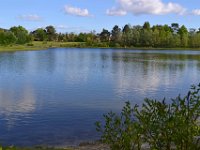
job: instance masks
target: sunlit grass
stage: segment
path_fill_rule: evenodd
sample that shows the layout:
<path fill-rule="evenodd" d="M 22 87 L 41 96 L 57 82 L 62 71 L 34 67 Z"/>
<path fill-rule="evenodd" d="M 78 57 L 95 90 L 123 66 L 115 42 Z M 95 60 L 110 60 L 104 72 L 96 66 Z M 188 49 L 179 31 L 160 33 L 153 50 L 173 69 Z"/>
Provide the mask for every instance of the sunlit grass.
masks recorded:
<path fill-rule="evenodd" d="M 84 46 L 85 43 L 83 42 L 47 42 L 35 41 L 27 44 L 21 45 L 14 44 L 16 45 L 0 46 L 0 52 L 11 51 L 24 51 L 28 50 L 26 51 L 33 50 L 42 50 L 50 48 L 65 47 L 80 47 Z"/>

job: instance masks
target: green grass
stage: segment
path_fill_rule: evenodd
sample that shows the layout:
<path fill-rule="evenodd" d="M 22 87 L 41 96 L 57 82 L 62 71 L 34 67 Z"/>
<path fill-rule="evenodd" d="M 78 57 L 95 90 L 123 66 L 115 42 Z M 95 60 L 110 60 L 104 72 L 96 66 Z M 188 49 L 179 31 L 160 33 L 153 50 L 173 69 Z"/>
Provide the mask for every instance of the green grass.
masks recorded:
<path fill-rule="evenodd" d="M 17 45 L 16 43 L 16 45 L 0 46 L 0 52 L 6 52 L 19 51 L 23 51 L 38 50 L 42 50 L 50 48 L 67 47 L 83 47 L 85 43 L 83 42 L 45 42 L 35 41 L 27 44 L 21 45 Z"/>

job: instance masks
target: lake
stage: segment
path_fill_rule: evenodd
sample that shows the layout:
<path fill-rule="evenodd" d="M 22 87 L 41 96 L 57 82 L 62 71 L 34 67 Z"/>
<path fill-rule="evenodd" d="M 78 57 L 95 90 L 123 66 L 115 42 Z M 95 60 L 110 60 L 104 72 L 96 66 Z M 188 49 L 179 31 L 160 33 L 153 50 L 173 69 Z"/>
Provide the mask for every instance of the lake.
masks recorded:
<path fill-rule="evenodd" d="M 200 51 L 184 50 L 135 50 L 91 49 L 65 48 L 57 48 L 41 51 L 30 51 L 7 53 L 0 53 L 0 142 L 4 145 L 30 146 L 37 145 L 59 146 L 74 145 L 84 141 L 89 141 L 99 139 L 99 135 L 95 130 L 94 122 L 102 119 L 102 114 L 112 110 L 119 113 L 125 102 L 129 101 L 133 104 L 141 104 L 146 97 L 162 100 L 165 96 L 168 100 L 175 97 L 179 94 L 185 95 L 192 84 L 198 84 L 200 81 Z"/>

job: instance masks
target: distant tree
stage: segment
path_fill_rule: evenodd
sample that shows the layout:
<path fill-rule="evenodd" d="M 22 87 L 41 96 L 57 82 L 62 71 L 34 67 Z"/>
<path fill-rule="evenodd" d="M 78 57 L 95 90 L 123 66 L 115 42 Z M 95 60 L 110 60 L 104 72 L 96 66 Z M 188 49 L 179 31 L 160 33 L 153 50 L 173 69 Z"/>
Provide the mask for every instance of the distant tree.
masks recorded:
<path fill-rule="evenodd" d="M 126 24 L 123 29 L 122 31 L 124 34 L 128 34 L 129 33 L 131 29 L 130 25 Z"/>
<path fill-rule="evenodd" d="M 111 40 L 112 44 L 120 44 L 121 40 L 121 34 L 122 36 L 121 32 L 121 28 L 120 28 L 116 25 L 115 25 L 112 30 L 111 33 Z"/>
<path fill-rule="evenodd" d="M 140 46 L 141 45 L 140 42 L 140 33 L 142 29 L 142 27 L 140 26 L 134 26 L 131 30 L 131 36 L 130 45 L 133 46 Z"/>
<path fill-rule="evenodd" d="M 152 47 L 153 45 L 153 35 L 151 30 L 150 30 L 145 29 L 141 31 L 140 34 L 140 43 L 141 45 L 140 46 L 148 47 Z"/>
<path fill-rule="evenodd" d="M 47 26 L 46 29 L 47 36 L 49 41 L 56 41 L 57 35 L 56 34 L 56 30 L 54 26 L 50 25 L 51 26 Z"/>
<path fill-rule="evenodd" d="M 92 45 L 94 45 L 94 43 L 98 43 L 99 41 L 99 40 L 96 34 L 96 31 L 92 30 L 94 31 L 91 31 L 91 32 L 87 34 L 86 40 L 87 44 L 91 46 Z"/>
<path fill-rule="evenodd" d="M 187 47 L 188 45 L 188 32 L 187 28 L 183 25 L 183 27 L 182 25 L 178 31 L 179 36 L 180 34 L 181 45 L 179 46 L 183 47 Z"/>
<path fill-rule="evenodd" d="M 75 33 L 71 32 L 72 33 L 66 33 L 65 38 L 66 36 L 66 41 L 71 42 L 75 42 L 75 40 L 77 36 Z"/>
<path fill-rule="evenodd" d="M 79 33 L 75 40 L 75 42 L 86 42 L 87 38 L 87 34 L 83 33 Z"/>
<path fill-rule="evenodd" d="M 152 43 L 153 47 L 160 47 L 161 43 L 160 34 L 160 30 L 155 27 L 154 26 L 152 33 L 152 41 L 153 45 Z"/>
<path fill-rule="evenodd" d="M 35 41 L 43 41 L 47 40 L 47 35 L 46 30 L 45 30 L 42 28 L 38 28 L 38 29 L 30 33 L 33 35 Z"/>
<path fill-rule="evenodd" d="M 180 47 L 181 43 L 180 36 L 179 34 L 176 34 L 171 37 L 169 42 L 170 44 L 169 43 L 170 47 L 174 48 L 179 47 Z"/>
<path fill-rule="evenodd" d="M 0 33 L 0 45 L 5 45 L 14 44 L 15 43 L 17 39 L 15 35 L 11 32 L 9 31 L 5 31 L 1 30 Z"/>
<path fill-rule="evenodd" d="M 66 38 L 65 34 L 61 33 L 59 33 L 58 36 L 58 41 L 61 42 L 67 41 L 66 40 Z"/>
<path fill-rule="evenodd" d="M 151 29 L 150 24 L 149 22 L 145 22 L 143 26 L 143 29 L 150 30 Z"/>
<path fill-rule="evenodd" d="M 161 28 L 163 28 L 165 32 L 169 32 L 173 33 L 173 29 L 169 26 L 167 25 L 165 25 Z"/>
<path fill-rule="evenodd" d="M 13 26 L 15 27 L 11 27 L 10 30 L 16 37 L 17 39 L 16 43 L 19 44 L 24 44 L 28 42 L 30 42 L 31 39 L 29 35 L 27 30 L 23 27 L 21 26 L 17 26 L 19 27 Z"/>
<path fill-rule="evenodd" d="M 126 24 L 122 30 L 123 34 L 122 32 L 122 45 L 126 47 L 126 46 L 130 46 L 131 36 L 131 29 L 130 25 Z"/>
<path fill-rule="evenodd" d="M 199 48 L 200 46 L 200 33 L 198 33 L 190 35 L 189 42 L 189 46 L 195 48 Z"/>
<path fill-rule="evenodd" d="M 105 29 L 104 28 L 100 34 L 99 33 L 100 41 L 103 42 L 109 42 L 110 40 L 110 35 L 111 35 L 109 31 Z"/>

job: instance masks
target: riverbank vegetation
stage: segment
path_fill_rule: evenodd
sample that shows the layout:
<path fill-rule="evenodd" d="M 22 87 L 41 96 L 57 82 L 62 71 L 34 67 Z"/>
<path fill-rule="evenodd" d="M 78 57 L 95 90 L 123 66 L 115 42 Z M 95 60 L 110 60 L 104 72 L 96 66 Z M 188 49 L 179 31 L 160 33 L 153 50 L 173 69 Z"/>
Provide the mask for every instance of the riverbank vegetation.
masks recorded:
<path fill-rule="evenodd" d="M 104 122 L 96 122 L 97 131 L 101 132 L 101 138 L 104 143 L 109 144 L 111 149 L 116 150 L 131 150 L 135 149 L 140 150 L 144 148 L 144 144 L 152 150 L 200 150 L 200 121 L 199 123 L 200 116 L 200 85 L 196 86 L 193 86 L 186 96 L 182 98 L 180 95 L 168 103 L 164 100 L 160 101 L 148 99 L 145 99 L 144 103 L 140 106 L 136 105 L 132 108 L 130 103 L 128 101 L 122 110 L 121 114 L 117 114 L 112 112 L 104 115 Z"/>
<path fill-rule="evenodd" d="M 89 33 L 57 33 L 54 26 L 48 26 L 45 28 L 39 28 L 35 30 L 30 32 L 22 26 L 15 26 L 8 29 L 0 29 L 0 51 L 6 50 L 12 50 L 17 49 L 21 50 L 30 49 L 40 49 L 54 47 L 99 47 L 104 48 L 108 47 L 125 48 L 142 48 L 146 49 L 159 48 L 200 48 L 200 29 L 188 29 L 183 25 L 181 26 L 177 23 L 173 23 L 169 26 L 170 25 L 156 25 L 150 26 L 149 22 L 145 22 L 143 26 L 137 25 L 131 26 L 133 25 L 127 24 L 121 28 L 116 24 L 111 31 L 104 29 L 99 33 L 93 31 Z"/>

